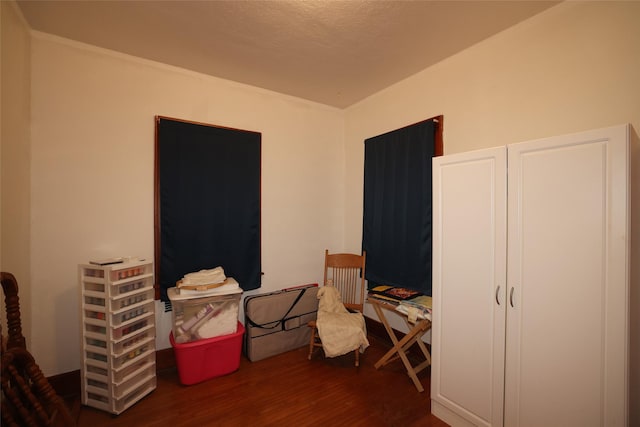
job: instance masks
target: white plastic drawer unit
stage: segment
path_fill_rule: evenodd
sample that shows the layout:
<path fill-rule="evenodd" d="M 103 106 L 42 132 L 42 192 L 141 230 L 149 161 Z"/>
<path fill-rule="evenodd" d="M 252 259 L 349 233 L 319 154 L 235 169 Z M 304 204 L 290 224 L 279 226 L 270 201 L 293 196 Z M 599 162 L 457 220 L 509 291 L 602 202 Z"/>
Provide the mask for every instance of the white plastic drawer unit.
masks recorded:
<path fill-rule="evenodd" d="M 135 260 L 106 265 L 83 264 L 79 266 L 79 272 L 82 332 L 81 342 L 82 346 L 81 384 L 83 404 L 118 415 L 156 388 L 155 343 L 155 309 L 153 279 L 153 263 Z"/>

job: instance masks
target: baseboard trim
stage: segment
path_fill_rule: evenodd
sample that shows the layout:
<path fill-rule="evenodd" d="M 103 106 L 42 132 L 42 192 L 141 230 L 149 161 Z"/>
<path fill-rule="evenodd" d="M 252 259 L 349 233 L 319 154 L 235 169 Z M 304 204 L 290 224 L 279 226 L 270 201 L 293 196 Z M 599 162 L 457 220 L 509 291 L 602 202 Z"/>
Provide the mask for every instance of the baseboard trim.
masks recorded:
<path fill-rule="evenodd" d="M 77 398 L 81 393 L 81 377 L 80 370 L 76 370 L 71 372 L 55 375 L 47 378 L 49 382 L 57 393 L 65 399 L 70 399 Z M 365 316 L 365 319 L 368 335 L 378 340 L 391 347 L 393 344 L 382 323 L 374 319 Z M 159 371 L 176 368 L 176 363 L 173 348 L 167 348 L 156 351 L 156 371 Z M 405 334 L 394 329 L 394 333 L 399 341 Z M 412 355 L 412 348 L 407 352 Z M 419 353 L 414 354 L 419 358 Z"/>
<path fill-rule="evenodd" d="M 77 370 L 52 376 L 47 378 L 50 384 L 59 396 L 66 400 L 69 399 L 73 399 L 79 396 L 81 392 L 80 388 L 81 384 L 81 379 L 80 370 Z"/>
<path fill-rule="evenodd" d="M 81 393 L 81 371 L 78 370 L 73 371 L 47 377 L 50 384 L 59 396 L 66 400 L 72 400 L 79 397 Z M 156 371 L 159 371 L 174 368 L 176 365 L 173 348 L 169 348 L 156 351 Z"/>
<path fill-rule="evenodd" d="M 382 323 L 371 318 L 365 316 L 365 320 L 367 331 L 367 335 L 374 337 L 379 340 L 390 346 L 393 346 L 392 342 L 384 327 Z M 394 330 L 396 337 L 399 335 L 405 335 L 401 333 L 401 332 Z"/>
<path fill-rule="evenodd" d="M 165 348 L 167 349 L 157 350 L 156 353 L 156 372 L 160 371 L 175 368 L 176 364 L 174 352 L 173 348 Z"/>

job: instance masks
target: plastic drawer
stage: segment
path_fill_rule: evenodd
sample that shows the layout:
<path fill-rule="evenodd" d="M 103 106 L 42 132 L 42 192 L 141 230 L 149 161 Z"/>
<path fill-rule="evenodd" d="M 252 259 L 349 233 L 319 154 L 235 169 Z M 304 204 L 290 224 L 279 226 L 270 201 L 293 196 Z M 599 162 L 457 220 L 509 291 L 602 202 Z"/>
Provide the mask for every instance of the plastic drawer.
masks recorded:
<path fill-rule="evenodd" d="M 155 375 L 145 381 L 130 392 L 126 394 L 121 398 L 110 398 L 104 390 L 98 388 L 88 387 L 83 404 L 115 414 L 120 414 L 155 389 L 157 381 Z"/>
<path fill-rule="evenodd" d="M 108 374 L 108 369 L 105 367 L 96 366 L 91 364 L 87 363 L 85 367 L 85 371 L 88 373 L 93 374 L 107 376 Z"/>
<path fill-rule="evenodd" d="M 155 352 L 154 342 L 150 341 L 139 346 L 135 347 L 121 355 L 111 357 L 112 361 L 112 368 L 116 369 L 127 367 L 134 364 L 138 361 L 144 358 L 150 354 L 154 354 Z"/>
<path fill-rule="evenodd" d="M 140 330 L 146 327 L 151 324 L 155 321 L 151 316 L 154 312 L 150 312 L 145 314 L 145 318 L 126 323 L 121 326 L 112 329 L 112 336 L 114 340 L 119 340 L 131 336 Z"/>
<path fill-rule="evenodd" d="M 109 386 L 108 377 L 104 376 L 87 374 L 85 377 L 86 386 L 87 390 L 94 390 L 98 389 L 98 391 L 103 392 L 108 394 Z"/>
<path fill-rule="evenodd" d="M 87 333 L 100 334 L 106 334 L 106 326 L 93 324 L 94 323 L 85 322 L 85 330 Z"/>
<path fill-rule="evenodd" d="M 104 271 L 103 269 L 95 268 L 90 268 L 86 267 L 82 269 L 82 274 L 87 277 L 105 278 L 104 277 Z"/>
<path fill-rule="evenodd" d="M 105 290 L 105 284 L 101 282 L 97 282 L 89 280 L 90 279 L 86 279 L 82 281 L 83 285 L 83 291 L 88 293 L 92 292 L 95 293 L 104 294 Z"/>
<path fill-rule="evenodd" d="M 121 269 L 112 269 L 109 276 L 112 281 L 122 280 L 143 275 L 152 273 L 150 266 L 150 264 L 139 265 L 127 266 Z"/>
<path fill-rule="evenodd" d="M 124 340 L 112 343 L 112 353 L 117 356 L 121 355 L 126 352 L 144 343 L 148 343 L 155 340 L 155 331 L 153 327 L 150 326 L 138 333 Z"/>
<path fill-rule="evenodd" d="M 95 292 L 96 293 L 87 292 L 84 297 L 84 303 L 86 308 L 93 308 L 97 309 L 105 307 L 106 301 L 103 294 Z"/>
<path fill-rule="evenodd" d="M 92 348 L 105 349 L 107 348 L 107 341 L 103 339 L 100 339 L 89 336 L 85 336 L 85 343 L 87 347 L 87 349 L 91 350 Z"/>
<path fill-rule="evenodd" d="M 152 286 L 147 286 L 144 291 L 140 290 L 140 292 L 135 292 L 130 295 L 124 295 L 120 297 L 113 298 L 110 302 L 110 307 L 111 311 L 116 311 L 130 306 L 136 304 L 147 301 L 154 301 L 154 290 Z"/>
<path fill-rule="evenodd" d="M 116 370 L 112 370 L 112 378 L 115 383 L 120 383 L 128 379 L 132 375 L 136 373 L 137 371 L 151 367 L 154 372 L 155 370 L 155 354 L 152 353 L 136 361 L 132 364 L 123 368 Z"/>
<path fill-rule="evenodd" d="M 114 403 L 114 407 L 113 411 L 117 414 L 122 412 L 137 402 L 156 388 L 156 379 L 155 374 L 153 377 L 143 383 L 121 399 L 115 399 Z"/>
<path fill-rule="evenodd" d="M 85 356 L 87 360 L 92 360 L 105 363 L 108 361 L 108 356 L 105 354 L 100 352 L 87 350 L 85 352 Z"/>
<path fill-rule="evenodd" d="M 140 332 L 130 336 L 123 340 L 111 342 L 111 351 L 114 356 L 118 356 L 136 347 L 154 340 L 156 335 L 155 331 L 155 327 L 152 325 L 150 325 L 145 328 L 140 330 Z"/>
<path fill-rule="evenodd" d="M 87 401 L 84 403 L 90 406 L 105 410 L 110 411 L 109 407 L 109 403 L 111 400 L 107 395 L 100 392 L 102 390 L 87 390 Z"/>
<path fill-rule="evenodd" d="M 143 304 L 139 303 L 122 310 L 110 314 L 111 318 L 111 326 L 117 327 L 121 325 L 134 319 L 140 318 L 149 313 L 153 312 L 154 307 L 153 302 L 149 302 Z"/>
<path fill-rule="evenodd" d="M 106 316 L 103 308 L 102 310 L 85 309 L 85 319 L 94 319 L 104 321 Z"/>
<path fill-rule="evenodd" d="M 155 376 L 155 366 L 150 366 L 128 376 L 125 380 L 120 383 L 113 384 L 113 395 L 116 399 L 120 399 L 131 393 L 139 387 L 147 382 L 148 379 Z"/>
<path fill-rule="evenodd" d="M 111 296 L 114 297 L 126 294 L 129 294 L 133 292 L 140 291 L 144 288 L 148 287 L 152 285 L 151 281 L 151 276 L 141 277 L 141 278 L 137 280 L 128 280 L 124 282 L 114 282 L 111 286 Z"/>

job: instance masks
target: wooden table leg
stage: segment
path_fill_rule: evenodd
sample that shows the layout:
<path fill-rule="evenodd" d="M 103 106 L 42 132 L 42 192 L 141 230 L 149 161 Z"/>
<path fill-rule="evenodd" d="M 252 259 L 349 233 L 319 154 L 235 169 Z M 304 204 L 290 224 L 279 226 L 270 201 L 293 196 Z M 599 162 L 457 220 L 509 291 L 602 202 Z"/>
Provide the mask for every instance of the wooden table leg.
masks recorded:
<path fill-rule="evenodd" d="M 425 343 L 420 339 L 417 342 L 424 356 L 426 361 L 428 362 L 426 366 L 425 367 L 430 365 L 431 363 L 431 358 L 429 350 L 426 347 Z M 431 323 L 429 320 L 429 324 L 425 325 L 423 335 L 431 327 Z M 408 328 L 411 330 L 412 326 L 411 325 L 408 321 L 409 320 L 405 319 L 405 323 L 406 323 Z"/>
<path fill-rule="evenodd" d="M 385 329 L 393 344 L 393 347 L 375 364 L 375 368 L 378 369 L 387 363 L 391 357 L 397 353 L 397 349 L 398 341 L 396 336 L 392 329 L 388 323 L 381 308 L 376 304 L 372 304 L 375 311 L 383 325 Z"/>
<path fill-rule="evenodd" d="M 402 361 L 409 376 L 420 393 L 425 391 L 416 374 L 430 365 L 430 357 L 428 352 L 421 340 L 422 335 L 428 330 L 428 323 L 422 322 L 415 325 L 413 327 L 409 326 L 409 332 L 399 342 L 379 305 L 374 303 L 373 307 L 386 330 L 394 346 L 373 366 L 377 369 L 396 359 L 392 356 L 398 356 Z M 427 360 L 418 366 L 418 371 L 413 367 L 407 357 L 405 350 L 417 341 Z"/>

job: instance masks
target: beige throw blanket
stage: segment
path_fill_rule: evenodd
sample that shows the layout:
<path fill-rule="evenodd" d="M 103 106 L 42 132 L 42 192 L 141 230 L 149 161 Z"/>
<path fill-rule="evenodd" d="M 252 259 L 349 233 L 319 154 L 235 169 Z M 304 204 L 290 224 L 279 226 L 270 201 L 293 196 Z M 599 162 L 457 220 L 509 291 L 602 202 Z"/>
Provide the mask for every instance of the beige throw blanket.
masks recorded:
<path fill-rule="evenodd" d="M 342 355 L 358 349 L 363 352 L 369 345 L 366 335 L 366 330 L 364 316 L 360 313 L 349 313 L 342 303 L 339 291 L 334 286 L 323 286 L 318 292 L 319 305 L 316 324 L 326 357 L 334 357 Z"/>
<path fill-rule="evenodd" d="M 220 266 L 209 270 L 204 269 L 197 272 L 189 273 L 185 275 L 177 287 L 184 286 L 193 286 L 214 284 L 221 283 L 225 281 L 226 277 L 224 273 L 224 269 Z"/>

